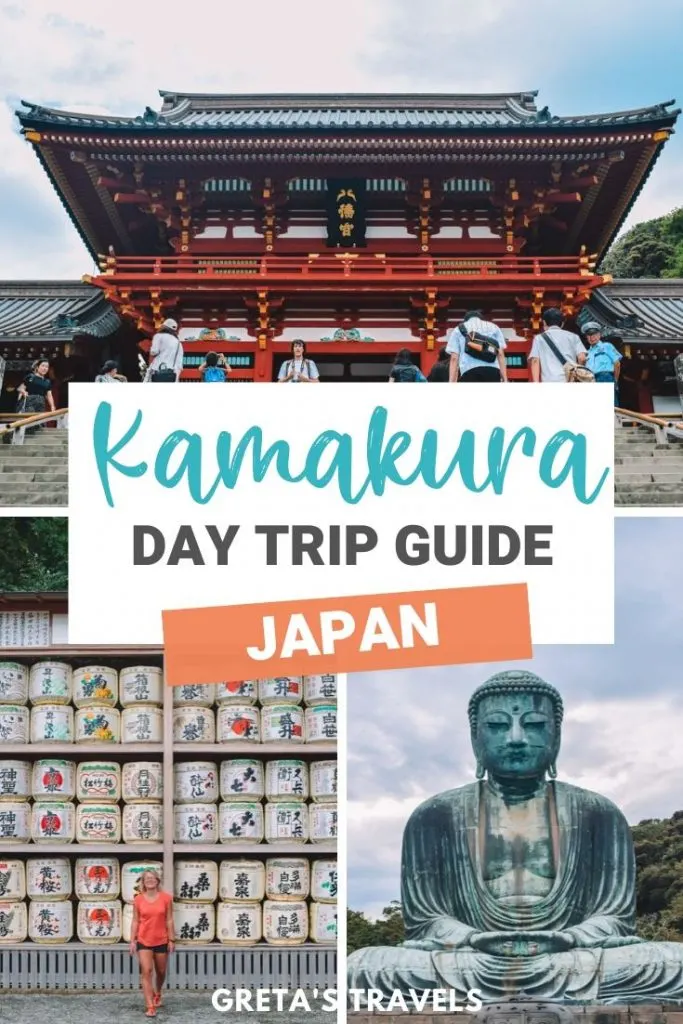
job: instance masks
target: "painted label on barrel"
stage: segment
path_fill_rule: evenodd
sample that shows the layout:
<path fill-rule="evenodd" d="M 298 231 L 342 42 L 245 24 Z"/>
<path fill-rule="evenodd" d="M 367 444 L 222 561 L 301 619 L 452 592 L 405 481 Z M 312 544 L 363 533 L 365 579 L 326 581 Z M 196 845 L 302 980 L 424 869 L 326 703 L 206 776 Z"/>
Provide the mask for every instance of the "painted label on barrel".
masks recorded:
<path fill-rule="evenodd" d="M 224 682 L 218 683 L 216 687 L 216 700 L 218 704 L 238 703 L 249 704 L 256 703 L 258 695 L 258 680 L 243 680 L 245 681 Z"/>
<path fill-rule="evenodd" d="M 174 706 L 178 706 L 186 704 L 198 706 L 210 707 L 213 705 L 215 697 L 215 684 L 184 684 L 173 687 L 173 702 Z"/>
<path fill-rule="evenodd" d="M 76 896 L 80 899 L 86 899 L 94 896 L 104 900 L 112 900 L 118 898 L 120 891 L 120 872 L 118 858 L 80 858 L 76 861 L 75 870 L 75 888 Z"/>
<path fill-rule="evenodd" d="M 118 698 L 118 673 L 116 669 L 103 666 L 84 666 L 86 667 L 73 669 L 73 703 L 78 707 L 83 707 L 94 704 L 105 704 L 114 707 Z"/>
<path fill-rule="evenodd" d="M 12 662 L 0 662 L 0 704 L 7 703 L 22 705 L 27 703 L 28 699 L 29 671 L 27 667 L 21 664 Z"/>
<path fill-rule="evenodd" d="M 260 904 L 222 902 L 218 904 L 217 923 L 217 936 L 220 943 L 252 945 L 260 942 L 262 938 L 262 908 Z"/>
<path fill-rule="evenodd" d="M 265 893 L 265 867 L 263 862 L 259 860 L 231 860 L 222 860 L 220 864 L 219 888 L 221 900 L 243 902 L 257 902 L 263 900 Z"/>
<path fill-rule="evenodd" d="M 335 945 L 337 940 L 337 906 L 332 904 L 312 902 L 310 906 L 310 938 L 313 942 L 331 945 Z"/>
<path fill-rule="evenodd" d="M 176 803 L 215 803 L 218 799 L 218 767 L 216 763 L 210 762 L 179 762 L 174 767 L 174 793 Z"/>
<path fill-rule="evenodd" d="M 262 729 L 264 742 L 282 742 L 295 744 L 304 742 L 304 713 L 301 707 L 294 705 L 268 705 L 263 708 L 261 713 Z"/>
<path fill-rule="evenodd" d="M 104 705 L 93 706 L 85 709 L 79 709 L 76 713 L 76 734 L 77 742 L 106 743 L 118 743 L 120 738 L 120 714 L 118 710 Z"/>
<path fill-rule="evenodd" d="M 77 778 L 77 791 L 79 801 L 119 802 L 121 790 L 121 768 L 117 763 L 83 762 L 78 765 Z"/>
<path fill-rule="evenodd" d="M 10 842 L 28 842 L 30 835 L 30 821 L 31 813 L 29 803 L 22 801 L 12 802 L 8 801 L 0 804 L 0 844 Z"/>
<path fill-rule="evenodd" d="M 213 860 L 193 861 L 181 860 L 174 863 L 174 898 L 181 902 L 212 903 L 218 898 L 218 866 Z"/>
<path fill-rule="evenodd" d="M 223 800 L 261 800 L 265 794 L 264 766 L 262 761 L 248 759 L 234 759 L 221 762 L 220 770 L 220 795 Z"/>
<path fill-rule="evenodd" d="M 220 743 L 237 742 L 260 742 L 261 735 L 260 726 L 260 714 L 258 709 L 250 705 L 224 705 L 218 708 L 218 739 Z"/>
<path fill-rule="evenodd" d="M 102 805 L 80 804 L 77 809 L 77 838 L 79 843 L 119 843 L 121 834 L 121 811 L 117 805 Z"/>
<path fill-rule="evenodd" d="M 311 894 L 315 901 L 332 903 L 337 901 L 338 885 L 337 860 L 321 860 L 313 860 L 312 867 Z"/>
<path fill-rule="evenodd" d="M 259 684 L 259 699 L 262 705 L 291 703 L 300 704 L 303 698 L 303 677 L 275 677 L 277 678 L 260 679 Z"/>
<path fill-rule="evenodd" d="M 335 743 L 337 739 L 337 710 L 336 705 L 321 705 L 305 709 L 305 721 L 306 743 Z"/>
<path fill-rule="evenodd" d="M 306 902 L 286 903 L 266 900 L 263 905 L 263 929 L 266 942 L 275 945 L 294 945 L 304 943 L 308 936 L 308 910 Z"/>
<path fill-rule="evenodd" d="M 47 802 L 42 800 L 34 802 L 32 810 L 32 825 L 31 829 L 33 841 L 37 843 L 43 842 L 72 843 L 75 837 L 75 805 L 70 802 Z"/>
<path fill-rule="evenodd" d="M 32 708 L 30 721 L 31 743 L 38 743 L 55 742 L 68 743 L 74 742 L 74 713 L 71 707 L 64 705 L 42 704 Z"/>
<path fill-rule="evenodd" d="M 215 715 L 211 709 L 187 705 L 173 710 L 173 735 L 174 743 L 196 743 L 211 744 L 215 742 Z"/>
<path fill-rule="evenodd" d="M 0 801 L 7 800 L 26 800 L 31 794 L 31 762 L 15 760 L 1 760 L 0 765 Z"/>
<path fill-rule="evenodd" d="M 29 696 L 32 704 L 43 703 L 66 704 L 70 703 L 72 692 L 72 672 L 70 664 L 59 662 L 39 662 L 31 665 L 29 677 Z"/>
<path fill-rule="evenodd" d="M 187 804 L 174 807 L 174 839 L 176 843 L 185 844 L 193 843 L 200 844 L 216 844 L 218 835 L 218 817 L 216 804 Z"/>
<path fill-rule="evenodd" d="M 32 941 L 38 943 L 63 943 L 71 940 L 73 932 L 73 923 L 72 904 L 68 901 L 54 901 L 50 902 L 36 901 L 31 901 L 29 905 L 29 911 L 28 934 Z"/>
<path fill-rule="evenodd" d="M 292 760 L 276 760 L 267 762 L 266 769 L 266 794 L 269 801 L 291 800 L 292 798 L 306 800 L 309 794 L 309 770 L 307 765 L 304 761 Z"/>
<path fill-rule="evenodd" d="M 27 744 L 29 740 L 29 708 L 17 705 L 0 705 L 0 750 L 4 744 Z"/>
<path fill-rule="evenodd" d="M 307 807 L 306 803 L 302 802 L 281 802 L 266 805 L 266 841 L 270 843 L 286 841 L 301 843 L 307 842 L 309 825 Z"/>
<path fill-rule="evenodd" d="M 163 770 L 161 762 L 128 762 L 123 766 L 122 779 L 122 792 L 124 801 L 161 801 L 163 794 Z"/>
<path fill-rule="evenodd" d="M 309 805 L 309 821 L 311 842 L 330 842 L 336 840 L 338 823 L 337 818 L 337 805 L 317 803 Z"/>
<path fill-rule="evenodd" d="M 173 906 L 173 912 L 175 931 L 178 944 L 201 943 L 212 942 L 215 937 L 215 911 L 213 906 L 202 904 L 179 903 L 175 902 Z"/>
<path fill-rule="evenodd" d="M 34 798 L 45 800 L 73 800 L 76 794 L 76 766 L 74 762 L 58 759 L 42 759 L 33 763 L 33 771 L 32 790 Z"/>
<path fill-rule="evenodd" d="M 80 941 L 90 943 L 100 942 L 107 943 L 119 942 L 122 937 L 122 908 L 119 900 L 105 901 L 80 901 L 78 905 L 77 918 L 77 933 Z"/>
<path fill-rule="evenodd" d="M 8 902 L 0 904 L 0 944 L 12 944 L 24 942 L 27 936 L 27 908 L 24 902 Z"/>
<path fill-rule="evenodd" d="M 121 875 L 121 888 L 123 900 L 128 903 L 132 903 L 139 890 L 138 887 L 141 876 L 145 871 L 152 871 L 161 877 L 163 866 L 161 862 L 152 860 L 146 860 L 137 862 L 127 862 L 122 866 Z"/>
<path fill-rule="evenodd" d="M 125 805 L 123 811 L 123 843 L 159 843 L 163 841 L 163 809 L 161 804 L 142 803 L 138 804 L 131 802 Z"/>
<path fill-rule="evenodd" d="M 263 841 L 264 831 L 264 825 L 263 806 L 259 803 L 252 803 L 228 801 L 221 804 L 219 810 L 219 839 L 221 843 L 240 842 L 248 842 L 259 843 Z"/>
<path fill-rule="evenodd" d="M 4 902 L 24 899 L 26 895 L 26 885 L 25 868 L 23 862 L 19 860 L 0 860 L 0 903 Z"/>
<path fill-rule="evenodd" d="M 121 670 L 119 677 L 120 701 L 123 707 L 137 703 L 161 705 L 163 694 L 163 681 L 161 668 L 153 666 L 130 666 Z"/>
<path fill-rule="evenodd" d="M 271 900 L 302 900 L 308 898 L 310 891 L 310 869 L 308 860 L 304 858 L 290 858 L 288 859 L 267 859 L 266 864 L 266 897 Z"/>
<path fill-rule="evenodd" d="M 304 703 L 309 706 L 335 704 L 337 699 L 337 679 L 336 675 L 330 674 L 324 674 L 304 677 Z"/>
<path fill-rule="evenodd" d="M 121 717 L 121 739 L 123 743 L 158 743 L 162 742 L 163 726 L 163 715 L 161 709 L 150 705 L 126 707 L 123 711 Z"/>
<path fill-rule="evenodd" d="M 338 768 L 336 759 L 326 761 L 312 762 L 310 767 L 311 777 L 311 795 L 314 802 L 329 803 L 335 803 L 337 799 L 338 785 Z"/>
<path fill-rule="evenodd" d="M 27 862 L 27 894 L 32 899 L 46 900 L 67 899 L 72 893 L 72 878 L 70 861 L 65 858 L 29 858 Z"/>

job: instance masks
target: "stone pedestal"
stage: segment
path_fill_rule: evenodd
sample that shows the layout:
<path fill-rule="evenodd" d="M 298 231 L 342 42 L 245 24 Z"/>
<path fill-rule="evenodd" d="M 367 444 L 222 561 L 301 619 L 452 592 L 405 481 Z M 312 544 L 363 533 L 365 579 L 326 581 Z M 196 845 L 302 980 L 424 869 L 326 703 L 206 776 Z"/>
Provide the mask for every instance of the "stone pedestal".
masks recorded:
<path fill-rule="evenodd" d="M 409 1020 L 411 1024 L 683 1024 L 683 1006 L 655 1004 L 650 1005 L 622 1006 L 571 1006 L 562 1004 L 521 1000 L 512 1000 L 488 1004 L 475 1014 L 465 1012 L 454 1014 L 449 1012 L 435 1013 L 372 1013 L 348 1010 L 348 1018 L 356 1024 L 379 1024 L 380 1020 L 389 1024 L 405 1024 Z"/>

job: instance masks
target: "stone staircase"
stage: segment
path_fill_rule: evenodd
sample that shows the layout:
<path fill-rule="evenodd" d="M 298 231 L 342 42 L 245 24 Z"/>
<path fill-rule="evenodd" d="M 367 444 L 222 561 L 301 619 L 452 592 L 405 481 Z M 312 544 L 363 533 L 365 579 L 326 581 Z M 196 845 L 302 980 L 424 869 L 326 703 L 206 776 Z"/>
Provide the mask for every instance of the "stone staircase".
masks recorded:
<path fill-rule="evenodd" d="M 654 431 L 646 427 L 616 425 L 615 430 L 615 504 L 619 506 L 683 506 L 683 443 L 673 440 L 666 443 L 657 443 Z"/>
<path fill-rule="evenodd" d="M 67 479 L 68 453 L 68 429 L 45 428 L 33 434 L 25 434 L 23 445 L 0 443 L 0 506 L 65 506 L 68 500 Z"/>

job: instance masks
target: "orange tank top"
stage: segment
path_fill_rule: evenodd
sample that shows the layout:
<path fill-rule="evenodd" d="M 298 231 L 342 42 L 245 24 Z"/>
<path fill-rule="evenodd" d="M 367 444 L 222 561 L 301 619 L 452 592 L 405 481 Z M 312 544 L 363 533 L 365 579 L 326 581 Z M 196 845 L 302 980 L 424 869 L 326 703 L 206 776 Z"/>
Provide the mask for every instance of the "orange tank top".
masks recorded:
<path fill-rule="evenodd" d="M 139 924 L 137 940 L 141 945 L 150 947 L 167 944 L 169 940 L 169 934 L 166 921 L 168 908 L 173 899 L 169 893 L 161 891 L 152 902 L 142 893 L 137 895 L 134 900 L 134 905 L 138 912 Z"/>

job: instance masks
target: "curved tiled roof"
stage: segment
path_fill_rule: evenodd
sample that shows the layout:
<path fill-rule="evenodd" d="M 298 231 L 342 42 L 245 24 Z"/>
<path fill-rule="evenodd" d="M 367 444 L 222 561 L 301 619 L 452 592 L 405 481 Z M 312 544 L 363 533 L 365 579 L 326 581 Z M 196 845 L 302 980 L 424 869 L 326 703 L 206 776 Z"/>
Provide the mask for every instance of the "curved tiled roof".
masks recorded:
<path fill-rule="evenodd" d="M 620 328 L 626 342 L 656 343 L 669 342 L 683 343 L 683 279 L 620 279 L 612 284 L 604 286 L 593 294 L 587 308 L 591 316 L 607 328 Z"/>
<path fill-rule="evenodd" d="M 16 113 L 24 127 L 54 126 L 128 130 L 194 130 L 385 129 L 401 130 L 428 129 L 467 129 L 602 128 L 675 121 L 679 111 L 670 109 L 674 101 L 636 109 L 603 114 L 553 116 L 546 107 L 538 110 L 534 93 L 464 95 L 460 94 L 314 95 L 241 95 L 183 94 L 162 92 L 163 106 L 158 112 L 148 107 L 142 116 L 132 117 L 71 112 L 23 102 L 27 109 Z"/>
<path fill-rule="evenodd" d="M 104 299 L 100 290 L 89 285 L 66 282 L 40 282 L 36 283 L 0 282 L 0 340 L 68 340 L 77 335 L 108 336 L 118 328 L 121 322 L 116 312 Z"/>

